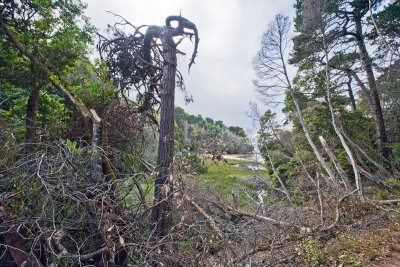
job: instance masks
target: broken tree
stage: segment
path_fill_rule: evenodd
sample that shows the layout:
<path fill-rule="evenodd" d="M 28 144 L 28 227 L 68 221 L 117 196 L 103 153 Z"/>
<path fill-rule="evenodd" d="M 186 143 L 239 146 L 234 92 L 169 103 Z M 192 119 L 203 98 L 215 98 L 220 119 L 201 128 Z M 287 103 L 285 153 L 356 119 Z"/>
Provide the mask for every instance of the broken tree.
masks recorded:
<path fill-rule="evenodd" d="M 164 236 L 167 234 L 172 222 L 172 213 L 173 182 L 172 169 L 174 150 L 174 109 L 175 87 L 175 80 L 177 63 L 176 54 L 176 44 L 173 38 L 179 36 L 195 36 L 195 47 L 189 65 L 189 70 L 193 63 L 197 53 L 197 49 L 199 40 L 196 25 L 181 16 L 171 16 L 166 19 L 166 26 L 150 26 L 147 30 L 144 37 L 143 51 L 144 59 L 151 66 L 151 44 L 153 40 L 157 38 L 161 40 L 163 61 L 162 76 L 162 86 L 160 94 L 160 130 L 158 151 L 157 164 L 157 176 L 155 181 L 154 198 L 154 206 L 152 210 L 152 220 L 154 224 L 154 232 L 156 236 Z M 177 27 L 172 27 L 170 23 L 174 21 L 178 23 Z M 188 29 L 194 32 L 186 32 L 185 29 Z"/>

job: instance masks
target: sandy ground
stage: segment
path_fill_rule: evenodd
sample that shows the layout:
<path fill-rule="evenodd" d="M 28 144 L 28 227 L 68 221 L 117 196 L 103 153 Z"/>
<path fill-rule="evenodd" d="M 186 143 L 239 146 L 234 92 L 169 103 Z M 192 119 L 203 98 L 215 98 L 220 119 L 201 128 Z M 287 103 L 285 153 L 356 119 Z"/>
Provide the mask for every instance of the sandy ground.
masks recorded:
<path fill-rule="evenodd" d="M 243 161 L 258 163 L 263 164 L 265 163 L 263 159 L 260 157 L 259 156 L 258 160 L 254 159 L 254 154 L 232 154 L 228 155 L 223 155 L 224 158 L 227 159 Z"/>

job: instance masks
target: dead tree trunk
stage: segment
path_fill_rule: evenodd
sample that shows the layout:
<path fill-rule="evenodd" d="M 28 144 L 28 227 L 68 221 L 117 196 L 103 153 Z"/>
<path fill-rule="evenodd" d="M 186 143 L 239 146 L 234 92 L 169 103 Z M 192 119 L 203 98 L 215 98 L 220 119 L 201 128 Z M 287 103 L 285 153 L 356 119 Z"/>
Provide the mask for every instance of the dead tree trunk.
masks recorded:
<path fill-rule="evenodd" d="M 254 65 L 258 76 L 267 81 L 267 85 L 262 85 L 260 91 L 273 90 L 276 88 L 284 88 L 289 90 L 290 96 L 293 101 L 294 105 L 293 111 L 298 119 L 307 140 L 321 166 L 329 176 L 326 179 L 327 184 L 333 187 L 337 187 L 337 182 L 334 173 L 326 162 L 312 138 L 306 122 L 296 94 L 296 90 L 291 81 L 289 75 L 287 68 L 287 50 L 290 37 L 290 27 L 289 18 L 279 13 L 275 18 L 274 22 L 270 24 L 262 40 L 262 48 L 256 58 Z M 275 84 L 273 81 L 272 84 L 268 84 L 268 80 L 274 80 L 276 79 L 280 80 Z"/>
<path fill-rule="evenodd" d="M 183 36 L 187 35 L 195 37 L 195 45 L 193 54 L 189 64 L 189 68 L 194 63 L 194 59 L 197 53 L 198 41 L 199 43 L 197 28 L 192 22 L 180 16 L 171 16 L 166 19 L 166 27 L 151 26 L 148 28 L 144 37 L 143 52 L 143 59 L 151 65 L 150 45 L 154 38 L 160 38 L 162 45 L 163 62 L 162 81 L 162 86 L 160 96 L 160 129 L 158 153 L 157 164 L 157 176 L 155 181 L 154 196 L 154 206 L 152 210 L 152 216 L 153 229 L 155 236 L 160 237 L 166 236 L 172 223 L 172 203 L 173 191 L 172 170 L 174 151 L 174 108 L 175 86 L 175 81 L 177 61 L 176 56 L 176 45 L 173 39 L 176 36 Z M 175 28 L 170 26 L 172 21 L 177 21 L 179 25 Z M 193 30 L 193 33 L 185 32 L 185 29 Z"/>
<path fill-rule="evenodd" d="M 295 107 L 295 112 L 308 142 L 312 149 L 317 159 L 320 163 L 323 169 L 328 173 L 329 179 L 327 182 L 337 188 L 337 182 L 335 176 L 333 172 L 324 159 L 319 151 L 319 150 L 312 139 L 306 123 L 301 109 L 295 93 L 295 89 L 290 81 L 286 66 L 284 59 L 284 54 L 282 50 L 284 46 L 283 40 L 280 44 L 279 56 L 282 62 L 283 70 L 284 75 L 288 86 L 289 91 Z M 279 39 L 282 40 L 282 38 Z"/>
<path fill-rule="evenodd" d="M 172 32 L 168 30 L 164 30 L 160 35 L 163 46 L 163 52 L 164 62 L 160 109 L 160 130 L 158 150 L 157 169 L 158 175 L 155 182 L 154 197 L 155 206 L 152 211 L 152 219 L 155 224 L 155 234 L 158 236 L 165 236 L 170 228 L 172 221 L 172 197 L 173 193 L 172 174 L 172 167 L 174 151 L 174 106 L 175 84 L 176 60 L 176 46 L 173 40 Z"/>

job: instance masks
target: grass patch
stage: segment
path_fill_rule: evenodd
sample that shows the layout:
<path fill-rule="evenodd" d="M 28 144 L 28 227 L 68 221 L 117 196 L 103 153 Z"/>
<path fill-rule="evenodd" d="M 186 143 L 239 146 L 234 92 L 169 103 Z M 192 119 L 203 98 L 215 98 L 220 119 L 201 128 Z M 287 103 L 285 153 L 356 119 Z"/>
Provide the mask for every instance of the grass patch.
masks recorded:
<path fill-rule="evenodd" d="M 207 173 L 195 176 L 194 175 L 194 179 L 209 188 L 215 190 L 219 192 L 226 197 L 230 196 L 232 190 L 239 193 L 242 189 L 249 187 L 244 183 L 249 177 L 257 176 L 267 178 L 266 170 L 252 170 L 247 166 L 252 165 L 262 166 L 261 164 L 250 161 L 234 160 L 229 159 L 227 163 L 223 162 L 214 162 L 210 160 L 205 160 L 205 164 L 207 165 L 208 169 Z"/>
<path fill-rule="evenodd" d="M 138 205 L 141 203 L 139 190 L 137 188 L 133 183 L 132 181 L 123 181 L 122 183 L 117 186 L 117 192 L 119 192 L 124 196 L 123 198 L 124 204 L 126 207 L 130 207 Z M 144 180 L 140 181 L 140 185 L 145 195 L 146 201 L 149 204 L 151 204 L 153 200 L 154 192 L 154 181 L 151 176 L 144 178 Z"/>

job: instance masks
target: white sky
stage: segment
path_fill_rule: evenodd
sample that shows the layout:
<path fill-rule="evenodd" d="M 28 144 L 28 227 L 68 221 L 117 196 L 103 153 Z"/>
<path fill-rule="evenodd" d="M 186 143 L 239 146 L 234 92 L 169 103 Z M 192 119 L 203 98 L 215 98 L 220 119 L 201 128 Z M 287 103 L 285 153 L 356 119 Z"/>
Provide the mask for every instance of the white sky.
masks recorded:
<path fill-rule="evenodd" d="M 111 0 L 87 0 L 88 6 L 86 14 L 99 30 L 104 30 L 108 24 L 112 24 L 116 21 L 115 17 L 105 11 L 109 11 L 122 16 L 136 26 L 143 25 L 165 25 L 165 18 L 170 15 L 178 15 L 181 11 L 183 16 L 196 24 L 200 37 L 198 56 L 189 74 L 187 74 L 187 65 L 193 49 L 189 41 L 177 47 L 188 55 L 178 62 L 178 67 L 184 75 L 187 90 L 188 94 L 193 96 L 194 102 L 185 106 L 182 93 L 177 88 L 176 105 L 195 115 L 199 114 L 205 117 L 210 117 L 216 120 L 221 120 L 228 126 L 239 126 L 247 129 L 251 127 L 251 121 L 244 112 L 248 109 L 248 102 L 257 100 L 252 81 L 255 77 L 251 62 L 259 48 L 262 34 L 275 15 L 280 12 L 293 17 L 294 13 L 294 0 Z"/>

